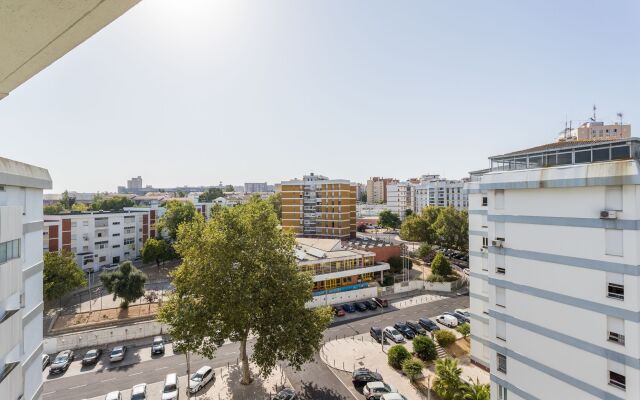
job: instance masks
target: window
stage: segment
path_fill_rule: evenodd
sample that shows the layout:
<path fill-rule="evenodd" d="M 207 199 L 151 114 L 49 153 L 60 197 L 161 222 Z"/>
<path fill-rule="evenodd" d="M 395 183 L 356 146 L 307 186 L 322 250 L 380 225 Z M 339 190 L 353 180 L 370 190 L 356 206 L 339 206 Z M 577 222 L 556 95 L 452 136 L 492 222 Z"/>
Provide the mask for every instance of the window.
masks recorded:
<path fill-rule="evenodd" d="M 112 222 L 112 225 L 120 225 L 120 222 L 119 221 L 116 221 Z"/>
<path fill-rule="evenodd" d="M 496 287 L 496 292 L 495 290 L 496 296 L 496 300 L 495 298 L 496 305 L 502 307 L 506 307 L 506 292 L 505 288 L 500 287 Z"/>
<path fill-rule="evenodd" d="M 99 258 L 99 262 L 105 262 L 106 260 L 106 256 L 100 256 Z"/>
<path fill-rule="evenodd" d="M 488 204 L 488 199 L 485 195 L 485 197 L 482 197 L 482 206 L 487 206 Z"/>
<path fill-rule="evenodd" d="M 20 239 L 16 239 L 8 242 L 0 243 L 0 264 L 8 261 L 13 259 L 20 258 Z"/>
<path fill-rule="evenodd" d="M 120 236 L 120 233 L 115 233 L 111 235 L 114 237 Z"/>
<path fill-rule="evenodd" d="M 488 246 L 488 237 L 483 237 L 482 240 L 482 248 L 486 249 Z"/>
<path fill-rule="evenodd" d="M 496 338 L 506 341 L 506 321 L 496 320 Z"/>
<path fill-rule="evenodd" d="M 498 388 L 498 400 L 507 400 L 507 388 L 502 386 L 503 385 L 498 385 L 497 390 Z"/>
<path fill-rule="evenodd" d="M 88 227 L 88 221 L 83 221 L 83 223 L 82 223 L 84 227 Z"/>
<path fill-rule="evenodd" d="M 497 369 L 498 371 L 503 373 L 507 373 L 507 360 L 506 356 L 500 353 L 496 353 L 497 357 Z"/>
<path fill-rule="evenodd" d="M 608 283 L 607 290 L 607 297 L 622 300 L 624 300 L 624 285 L 622 285 L 614 283 Z"/>
<path fill-rule="evenodd" d="M 626 377 L 623 375 L 613 371 L 609 371 L 609 384 L 615 387 L 625 390 L 626 388 Z"/>
<path fill-rule="evenodd" d="M 121 246 L 119 245 L 113 245 L 112 248 L 118 248 Z"/>
<path fill-rule="evenodd" d="M 605 229 L 605 254 L 609 255 L 618 256 L 623 256 L 623 230 L 619 229 Z"/>
<path fill-rule="evenodd" d="M 499 274 L 505 274 L 506 272 L 505 268 L 503 267 L 496 267 L 496 273 Z"/>

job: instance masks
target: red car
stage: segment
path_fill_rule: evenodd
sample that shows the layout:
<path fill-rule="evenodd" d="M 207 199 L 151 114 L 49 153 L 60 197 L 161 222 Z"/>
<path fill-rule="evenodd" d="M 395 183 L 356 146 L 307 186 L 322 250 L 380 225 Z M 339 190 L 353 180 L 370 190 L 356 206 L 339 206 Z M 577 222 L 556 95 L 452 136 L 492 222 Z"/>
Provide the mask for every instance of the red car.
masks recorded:
<path fill-rule="evenodd" d="M 340 317 L 344 316 L 346 314 L 344 310 L 341 308 L 340 308 L 333 306 L 334 315 Z"/>
<path fill-rule="evenodd" d="M 388 303 L 386 299 L 381 298 L 377 297 L 370 299 L 379 306 L 382 307 L 388 307 Z"/>

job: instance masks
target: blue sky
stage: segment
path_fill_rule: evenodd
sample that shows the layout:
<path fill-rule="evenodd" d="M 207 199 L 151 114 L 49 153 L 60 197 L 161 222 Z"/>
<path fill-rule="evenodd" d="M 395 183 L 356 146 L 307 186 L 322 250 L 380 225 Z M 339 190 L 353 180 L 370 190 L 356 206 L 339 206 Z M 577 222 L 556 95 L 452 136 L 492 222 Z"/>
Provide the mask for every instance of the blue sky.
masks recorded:
<path fill-rule="evenodd" d="M 619 111 L 640 130 L 640 35 L 638 2 L 628 1 L 331 1 L 180 1 L 146 0 L 0 101 L 0 131 L 3 137 L 2 156 L 47 167 L 54 181 L 54 190 L 112 191 L 132 176 L 142 175 L 146 185 L 165 186 L 285 180 L 312 171 L 332 177 L 364 182 L 370 176 L 409 177 L 435 172 L 451 178 L 465 177 L 468 171 L 488 166 L 487 156 L 553 141 L 566 119 L 586 120 L 595 102 L 601 119 L 612 122 Z"/>

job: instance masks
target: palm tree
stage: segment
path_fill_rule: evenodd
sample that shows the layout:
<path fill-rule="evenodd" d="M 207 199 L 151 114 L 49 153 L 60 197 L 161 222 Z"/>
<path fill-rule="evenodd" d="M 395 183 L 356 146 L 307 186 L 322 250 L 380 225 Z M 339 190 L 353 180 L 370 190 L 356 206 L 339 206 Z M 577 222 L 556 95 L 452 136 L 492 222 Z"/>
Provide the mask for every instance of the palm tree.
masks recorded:
<path fill-rule="evenodd" d="M 461 385 L 460 377 L 462 370 L 459 368 L 456 360 L 449 358 L 437 360 L 435 368 L 436 377 L 434 381 L 433 388 L 437 395 L 446 400 L 457 400 L 462 398 Z"/>
<path fill-rule="evenodd" d="M 463 393 L 464 391 L 463 400 L 490 400 L 490 388 L 488 384 L 481 384 L 477 377 L 474 383 L 464 386 Z"/>

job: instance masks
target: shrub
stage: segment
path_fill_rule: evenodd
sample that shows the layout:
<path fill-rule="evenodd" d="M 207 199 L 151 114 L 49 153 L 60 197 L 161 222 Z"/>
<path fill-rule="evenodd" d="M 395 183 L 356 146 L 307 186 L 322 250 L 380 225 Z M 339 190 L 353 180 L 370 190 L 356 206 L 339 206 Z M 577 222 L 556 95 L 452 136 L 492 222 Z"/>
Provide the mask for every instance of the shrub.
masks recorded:
<path fill-rule="evenodd" d="M 402 371 L 410 380 L 412 382 L 422 375 L 422 371 L 424 364 L 419 360 L 414 358 L 410 358 L 405 360 L 402 364 Z"/>
<path fill-rule="evenodd" d="M 413 345 L 414 351 L 419 358 L 425 361 L 430 361 L 435 360 L 437 356 L 437 352 L 435 344 L 430 338 L 426 336 L 418 335 L 413 340 Z"/>
<path fill-rule="evenodd" d="M 435 275 L 439 275 L 445 277 L 451 274 L 452 272 L 451 266 L 449 262 L 442 252 L 438 252 L 434 258 L 431 264 L 432 273 Z"/>
<path fill-rule="evenodd" d="M 389 263 L 391 272 L 394 273 L 398 273 L 402 272 L 403 260 L 403 258 L 399 256 L 392 256 L 388 258 L 387 262 Z M 408 267 L 411 268 L 412 266 L 412 262 L 409 258 L 408 261 Z"/>
<path fill-rule="evenodd" d="M 422 243 L 418 249 L 416 253 L 416 256 L 422 259 L 426 259 L 428 257 L 432 250 L 432 246 L 427 243 Z"/>
<path fill-rule="evenodd" d="M 436 340 L 440 346 L 444 347 L 448 347 L 456 341 L 455 335 L 452 333 L 446 330 L 441 329 L 441 330 L 436 331 L 434 335 Z"/>
<path fill-rule="evenodd" d="M 401 368 L 404 361 L 411 358 L 411 355 L 407 349 L 402 345 L 397 344 L 391 347 L 388 352 L 388 364 L 397 369 Z"/>
<path fill-rule="evenodd" d="M 460 376 L 462 372 L 461 368 L 459 368 L 456 360 L 450 358 L 446 358 L 436 361 L 435 371 L 436 377 L 434 380 L 432 388 L 441 399 L 448 400 L 459 399 L 461 394 L 462 384 L 460 380 Z"/>
<path fill-rule="evenodd" d="M 456 328 L 456 330 L 460 333 L 466 338 L 470 333 L 470 327 L 469 323 L 463 323 Z"/>

